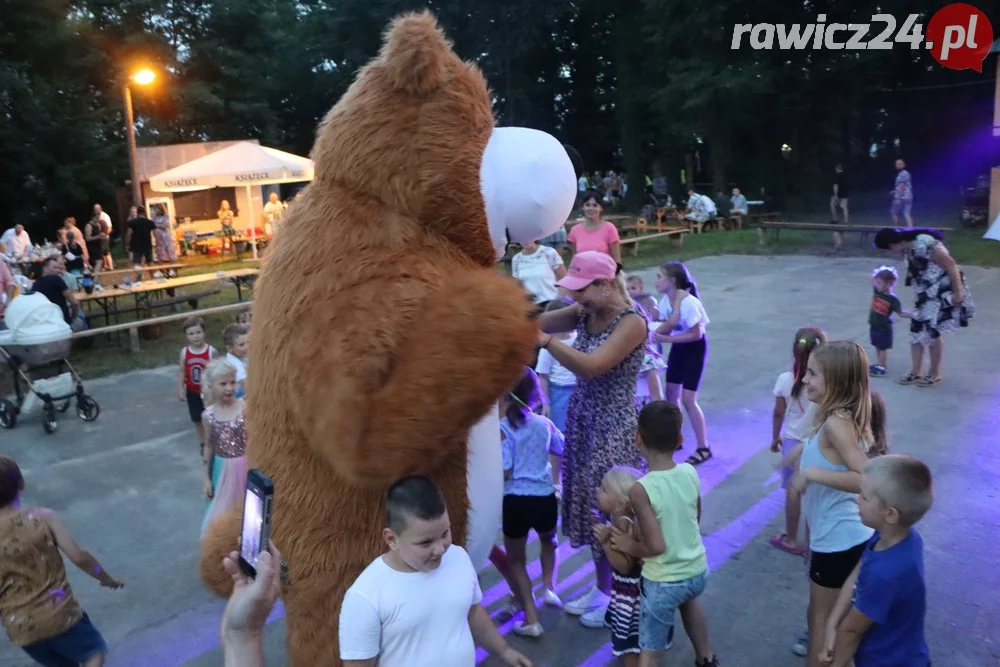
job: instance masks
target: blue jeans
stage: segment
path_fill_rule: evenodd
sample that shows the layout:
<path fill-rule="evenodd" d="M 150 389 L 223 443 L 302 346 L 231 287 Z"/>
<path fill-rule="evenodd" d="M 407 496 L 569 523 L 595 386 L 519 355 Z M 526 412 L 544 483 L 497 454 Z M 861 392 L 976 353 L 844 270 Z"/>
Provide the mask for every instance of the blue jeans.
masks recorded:
<path fill-rule="evenodd" d="M 570 398 L 574 390 L 574 386 L 570 385 L 558 385 L 549 383 L 549 392 L 550 418 L 554 425 L 559 429 L 561 433 L 565 434 L 568 409 Z"/>
<path fill-rule="evenodd" d="M 696 599 L 704 591 L 706 583 L 706 572 L 688 579 L 672 582 L 654 582 L 643 577 L 641 581 L 640 600 L 639 644 L 642 651 L 660 652 L 665 650 L 672 629 L 677 608 Z"/>

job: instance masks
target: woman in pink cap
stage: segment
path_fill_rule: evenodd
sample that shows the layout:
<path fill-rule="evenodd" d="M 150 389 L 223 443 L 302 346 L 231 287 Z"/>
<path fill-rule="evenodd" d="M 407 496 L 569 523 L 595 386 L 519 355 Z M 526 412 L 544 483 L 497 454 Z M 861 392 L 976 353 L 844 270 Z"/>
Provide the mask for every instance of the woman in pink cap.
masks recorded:
<path fill-rule="evenodd" d="M 588 627 L 603 628 L 611 588 L 612 570 L 601 548 L 593 538 L 594 513 L 597 507 L 596 491 L 605 473 L 613 467 L 622 465 L 645 469 L 645 463 L 635 445 L 637 422 L 634 393 L 647 342 L 647 322 L 632 303 L 615 260 L 603 251 L 582 251 L 573 257 L 568 274 L 556 284 L 569 292 L 576 302 L 574 306 L 545 313 L 540 316 L 539 344 L 563 366 L 578 376 L 566 418 L 565 453 L 563 462 L 562 529 L 574 547 L 591 545 L 597 579 L 596 586 L 579 598 L 565 605 L 569 613 L 581 616 L 581 623 Z M 574 331 L 578 334 L 571 347 L 551 334 Z"/>
<path fill-rule="evenodd" d="M 588 251 L 596 251 L 604 253 L 612 257 L 616 263 L 621 264 L 620 234 L 613 223 L 601 219 L 602 208 L 599 195 L 595 192 L 585 194 L 582 203 L 582 208 L 584 215 L 583 221 L 573 226 L 569 233 L 568 238 L 574 253 L 580 253 Z"/>

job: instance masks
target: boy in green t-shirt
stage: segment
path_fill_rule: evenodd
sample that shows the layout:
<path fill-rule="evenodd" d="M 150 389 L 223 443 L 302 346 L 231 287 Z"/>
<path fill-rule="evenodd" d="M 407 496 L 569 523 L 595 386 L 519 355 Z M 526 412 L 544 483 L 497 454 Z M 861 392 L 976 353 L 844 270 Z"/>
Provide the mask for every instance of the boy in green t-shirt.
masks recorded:
<path fill-rule="evenodd" d="M 644 406 L 638 417 L 637 445 L 647 461 L 649 472 L 632 485 L 628 494 L 641 535 L 641 541 L 617 527 L 612 529 L 611 545 L 614 549 L 643 561 L 642 569 L 639 631 L 640 665 L 656 665 L 669 643 L 675 612 L 679 610 L 685 630 L 693 644 L 697 667 L 720 667 L 710 645 L 706 618 L 697 599 L 705 589 L 707 570 L 706 553 L 700 531 L 701 506 L 700 483 L 696 470 L 688 463 L 677 464 L 672 458 L 682 445 L 681 427 L 683 419 L 679 408 L 669 401 L 653 401 Z"/>
<path fill-rule="evenodd" d="M 873 286 L 873 294 L 869 316 L 870 340 L 876 351 L 877 363 L 870 367 L 870 374 L 877 377 L 886 376 L 887 354 L 893 345 L 893 313 L 898 313 L 901 317 L 911 318 L 913 313 L 903 310 L 900 300 L 893 293 L 894 286 L 898 279 L 898 274 L 895 267 L 884 265 L 877 268 L 872 274 Z"/>

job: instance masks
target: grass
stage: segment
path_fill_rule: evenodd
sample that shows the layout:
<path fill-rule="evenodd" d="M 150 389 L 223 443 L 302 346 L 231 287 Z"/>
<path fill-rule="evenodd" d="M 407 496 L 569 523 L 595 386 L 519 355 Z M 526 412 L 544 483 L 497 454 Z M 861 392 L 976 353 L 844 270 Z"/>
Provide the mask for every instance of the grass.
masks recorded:
<path fill-rule="evenodd" d="M 784 230 L 777 241 L 769 233 L 767 245 L 759 247 L 756 229 L 744 229 L 740 231 L 716 232 L 686 235 L 683 246 L 679 247 L 669 239 L 661 238 L 641 243 L 637 257 L 626 255 L 623 262 L 628 270 L 654 266 L 669 260 L 684 261 L 703 256 L 726 254 L 759 255 L 779 255 L 800 254 L 824 256 L 870 256 L 874 261 L 886 257 L 886 253 L 862 245 L 857 234 L 846 235 L 844 251 L 834 253 L 830 233 Z M 185 343 L 181 323 L 163 326 L 161 338 L 140 341 L 140 353 L 133 354 L 127 351 L 127 337 L 109 341 L 103 336 L 92 338 L 92 348 L 76 347 L 71 359 L 84 378 L 94 378 L 130 371 L 176 364 L 180 350 Z M 947 233 L 946 243 L 959 264 L 1000 267 L 1000 243 L 982 239 L 983 230 L 957 230 Z M 185 274 L 243 268 L 254 265 L 230 259 L 221 260 L 216 256 L 198 256 L 184 259 L 190 264 Z M 236 318 L 234 312 L 205 318 L 209 341 L 222 351 L 221 331 Z M 221 293 L 200 301 L 199 306 L 204 307 L 234 303 L 236 299 L 235 287 L 227 286 Z M 871 224 L 866 221 L 856 220 L 860 224 Z"/>

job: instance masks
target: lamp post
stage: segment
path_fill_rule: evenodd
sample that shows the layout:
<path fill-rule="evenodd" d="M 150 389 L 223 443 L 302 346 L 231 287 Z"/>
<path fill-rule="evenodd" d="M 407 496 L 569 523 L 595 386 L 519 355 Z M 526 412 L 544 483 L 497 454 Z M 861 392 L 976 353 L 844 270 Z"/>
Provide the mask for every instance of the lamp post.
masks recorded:
<path fill-rule="evenodd" d="M 133 109 L 130 84 L 134 82 L 139 85 L 147 85 L 153 82 L 157 76 L 152 70 L 144 68 L 136 71 L 125 80 L 124 87 L 124 93 L 127 135 L 131 180 L 133 205 L 138 206 L 142 204 L 142 198 L 141 185 L 138 178 L 137 165 L 137 148 L 136 144 Z"/>

